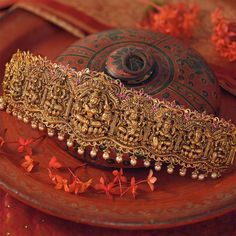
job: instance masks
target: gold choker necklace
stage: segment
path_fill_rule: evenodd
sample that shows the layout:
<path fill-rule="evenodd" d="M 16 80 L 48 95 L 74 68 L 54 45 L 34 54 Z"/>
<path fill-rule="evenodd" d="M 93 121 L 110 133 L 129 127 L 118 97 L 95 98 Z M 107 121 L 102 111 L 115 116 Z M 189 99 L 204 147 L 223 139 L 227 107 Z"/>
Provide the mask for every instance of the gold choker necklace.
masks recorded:
<path fill-rule="evenodd" d="M 66 139 L 68 148 L 76 147 L 79 156 L 83 156 L 87 146 L 91 147 L 90 156 L 95 157 L 102 145 L 102 159 L 111 158 L 111 151 L 116 153 L 114 158 L 117 163 L 122 163 L 125 154 L 129 153 L 128 158 L 130 165 L 135 166 L 140 159 L 145 167 L 154 165 L 156 170 L 160 170 L 163 163 L 167 164 L 167 173 L 173 173 L 175 165 L 179 165 L 179 172 L 181 176 L 186 175 L 187 168 L 192 171 L 192 177 L 202 180 L 210 174 L 212 178 L 216 178 L 233 164 L 236 148 L 236 127 L 231 123 L 213 116 L 183 108 L 175 104 L 153 98 L 143 92 L 125 88 L 119 80 L 114 80 L 102 72 L 94 72 L 87 69 L 80 71 L 76 71 L 68 67 L 53 63 L 46 59 L 39 56 L 34 56 L 30 53 L 18 51 L 6 66 L 5 77 L 3 83 L 3 94 L 0 98 L 0 109 L 10 113 L 26 123 L 30 122 L 32 127 L 41 130 L 47 129 L 49 137 L 57 134 L 59 141 Z"/>

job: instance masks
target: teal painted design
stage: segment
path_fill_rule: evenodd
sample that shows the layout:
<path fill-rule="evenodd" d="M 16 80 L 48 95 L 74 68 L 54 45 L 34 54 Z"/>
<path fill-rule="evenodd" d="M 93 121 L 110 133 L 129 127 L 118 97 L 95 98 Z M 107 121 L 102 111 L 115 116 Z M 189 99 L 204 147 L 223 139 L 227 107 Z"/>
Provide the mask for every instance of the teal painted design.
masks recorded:
<path fill-rule="evenodd" d="M 178 78 L 178 80 L 183 81 L 184 80 L 184 76 L 183 75 L 179 75 Z"/>
<path fill-rule="evenodd" d="M 166 99 L 170 98 L 170 94 L 167 92 L 166 92 L 161 96 L 165 99 Z"/>
<path fill-rule="evenodd" d="M 87 67 L 92 70 L 103 71 L 107 74 L 107 59 L 112 52 L 123 47 L 139 47 L 145 51 L 148 51 L 151 57 L 153 57 L 155 66 L 148 76 L 145 81 L 141 80 L 136 84 L 124 84 L 135 89 L 142 89 L 150 95 L 161 99 L 165 99 L 170 101 L 177 100 L 187 107 L 200 111 L 205 110 L 209 113 L 216 113 L 219 107 L 219 87 L 212 72 L 211 72 L 203 58 L 194 50 L 185 46 L 179 41 L 169 36 L 144 30 L 130 29 L 120 29 L 102 32 L 98 34 L 89 36 L 86 38 L 78 41 L 70 47 L 57 59 L 67 65 L 67 60 L 71 59 L 73 62 L 71 66 L 75 66 L 80 70 Z M 81 59 L 84 59 L 83 64 Z M 119 77 L 114 77 L 120 79 Z"/>
<path fill-rule="evenodd" d="M 204 73 L 206 73 L 209 80 L 212 84 L 215 84 L 216 82 L 215 76 L 213 74 L 208 68 L 208 66 L 205 61 L 201 58 L 200 58 L 198 54 L 194 52 L 188 52 L 186 58 L 182 60 L 184 64 L 188 65 L 189 68 L 195 72 L 195 74 L 200 75 Z"/>
<path fill-rule="evenodd" d="M 202 102 L 201 103 L 198 110 L 200 109 L 200 111 L 204 111 L 208 110 L 207 107 L 210 108 L 216 115 L 217 111 L 216 108 L 203 96 L 197 91 L 195 89 L 191 88 L 184 84 L 180 83 L 179 83 L 176 81 L 171 84 L 172 88 L 174 88 L 177 93 L 178 90 L 178 94 L 184 94 L 187 98 L 188 96 L 188 101 L 191 106 L 197 106 L 200 104 L 196 104 L 197 99 L 198 100 Z M 192 99 L 189 98 L 193 97 L 192 98 Z"/>
<path fill-rule="evenodd" d="M 208 83 L 207 82 L 205 78 L 201 78 L 201 82 L 204 84 Z"/>
<path fill-rule="evenodd" d="M 208 92 L 204 90 L 203 89 L 202 93 L 204 97 L 208 97 Z"/>
<path fill-rule="evenodd" d="M 91 57 L 84 55 L 73 53 L 67 53 L 69 54 L 64 54 L 60 55 L 57 59 L 57 61 L 61 61 L 65 59 L 65 57 L 75 57 L 88 59 Z"/>
<path fill-rule="evenodd" d="M 96 68 L 98 64 L 98 62 L 100 66 L 102 71 L 106 71 L 106 61 L 103 57 L 103 53 L 105 55 L 109 55 L 113 50 L 119 47 L 120 47 L 120 45 L 124 46 L 129 45 L 135 45 L 139 47 L 143 47 L 146 46 L 153 50 L 153 53 L 157 53 L 160 57 L 161 58 L 163 63 L 166 62 L 168 67 L 168 70 L 169 74 L 165 76 L 163 76 L 163 81 L 159 81 L 159 87 L 158 85 L 157 87 L 158 83 L 152 84 L 150 83 L 151 86 L 148 88 L 152 88 L 153 92 L 148 92 L 148 94 L 152 95 L 156 95 L 167 87 L 168 87 L 171 82 L 173 81 L 175 73 L 175 67 L 173 61 L 169 55 L 164 51 L 160 48 L 148 42 L 132 41 L 120 41 L 112 44 L 109 44 L 106 46 L 97 51 L 89 60 L 86 67 L 90 68 L 92 70 L 96 70 Z M 152 76 L 149 81 L 153 80 L 155 82 L 158 75 L 158 70 L 155 70 Z M 146 93 L 148 86 L 143 87 L 143 88 Z M 160 62 L 155 62 L 157 63 L 156 68 L 158 68 Z M 164 64 L 160 65 L 164 67 Z"/>
<path fill-rule="evenodd" d="M 78 61 L 77 59 L 77 63 L 79 64 L 83 64 L 84 62 L 84 61 L 81 57 Z"/>
<path fill-rule="evenodd" d="M 180 97 L 184 100 L 190 109 L 197 110 L 197 106 L 196 108 L 195 106 L 191 101 L 187 100 L 185 96 L 182 96 L 184 95 L 175 88 L 171 86 L 169 86 L 170 91 L 171 90 Z M 180 103 L 180 105 L 184 105 L 182 104 Z"/>
<path fill-rule="evenodd" d="M 191 81 L 189 81 L 189 85 L 192 87 L 194 87 L 194 83 Z"/>

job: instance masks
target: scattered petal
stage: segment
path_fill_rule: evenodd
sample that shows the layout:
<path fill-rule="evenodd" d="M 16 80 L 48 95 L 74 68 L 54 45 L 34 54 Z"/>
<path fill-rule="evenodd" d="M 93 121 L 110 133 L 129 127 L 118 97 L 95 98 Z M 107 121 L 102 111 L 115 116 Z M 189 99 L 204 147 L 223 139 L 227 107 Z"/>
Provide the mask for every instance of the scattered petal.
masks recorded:
<path fill-rule="evenodd" d="M 56 169 L 60 169 L 62 166 L 62 165 L 57 159 L 54 155 L 50 160 L 48 166 L 50 168 Z"/>
<path fill-rule="evenodd" d="M 5 142 L 4 138 L 0 136 L 0 150 L 2 148 L 5 143 Z"/>
<path fill-rule="evenodd" d="M 122 194 L 122 183 L 127 183 L 127 179 L 123 174 L 123 170 L 121 167 L 120 171 L 116 170 L 115 170 L 111 173 L 116 177 L 113 179 L 113 183 L 115 184 L 118 183 L 119 185 L 120 194 Z"/>
<path fill-rule="evenodd" d="M 150 169 L 149 174 L 147 178 L 147 182 L 152 192 L 153 190 L 154 192 L 154 184 L 157 180 L 158 179 L 154 176 L 153 175 L 153 171 L 154 170 Z"/>
<path fill-rule="evenodd" d="M 115 169 L 112 173 L 115 177 L 113 181 L 115 183 L 127 183 L 127 179 L 124 175 L 123 173 L 123 169 L 121 167 L 120 171 L 116 170 Z"/>
<path fill-rule="evenodd" d="M 114 189 L 115 185 L 113 182 L 107 183 L 106 182 L 104 177 L 101 177 L 100 179 L 100 183 L 95 185 L 95 189 L 98 190 L 100 190 L 106 194 L 108 198 L 112 198 L 112 194 L 114 193 Z"/>
<path fill-rule="evenodd" d="M 21 165 L 27 172 L 31 172 L 36 165 L 40 163 L 34 161 L 31 157 L 32 156 L 26 155 L 24 158 L 24 160 L 21 164 Z"/>
<path fill-rule="evenodd" d="M 55 189 L 59 189 L 58 190 L 62 189 L 66 192 L 70 192 L 70 190 L 68 184 L 68 180 L 59 175 L 54 175 L 50 169 L 48 167 L 49 177 L 55 185 Z"/>
<path fill-rule="evenodd" d="M 136 181 L 135 177 L 132 177 L 131 179 L 131 183 L 130 187 L 131 191 L 132 194 L 134 199 L 136 198 L 138 186 L 136 183 Z"/>
<path fill-rule="evenodd" d="M 78 179 L 74 179 L 74 180 L 69 186 L 69 191 L 76 194 L 81 193 L 82 193 L 86 192 L 89 187 L 91 186 L 92 180 L 92 179 L 87 180 L 89 181 L 84 182 L 77 178 Z"/>
<path fill-rule="evenodd" d="M 20 137 L 18 141 L 19 145 L 17 151 L 20 153 L 27 152 L 25 153 L 31 156 L 32 154 L 32 148 L 28 146 L 33 143 L 33 138 L 30 138 L 25 140 L 24 138 Z"/>

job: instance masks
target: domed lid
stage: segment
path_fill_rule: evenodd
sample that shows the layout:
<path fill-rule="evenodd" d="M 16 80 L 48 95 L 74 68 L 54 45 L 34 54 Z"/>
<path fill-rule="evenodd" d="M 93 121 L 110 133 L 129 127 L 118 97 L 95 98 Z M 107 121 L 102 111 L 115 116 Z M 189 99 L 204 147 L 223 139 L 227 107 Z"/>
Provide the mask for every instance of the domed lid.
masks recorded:
<path fill-rule="evenodd" d="M 202 57 L 194 50 L 185 46 L 177 39 L 162 34 L 136 29 L 120 29 L 116 30 L 112 30 L 89 36 L 74 43 L 68 48 L 58 57 L 57 61 L 69 65 L 77 70 L 87 68 L 97 71 L 103 71 L 115 79 L 119 79 L 128 87 L 132 87 L 136 89 L 142 89 L 148 94 L 163 100 L 175 101 L 176 103 L 201 112 L 205 111 L 209 113 L 217 114 L 219 107 L 219 98 L 220 93 L 219 86 L 213 74 L 206 64 Z"/>

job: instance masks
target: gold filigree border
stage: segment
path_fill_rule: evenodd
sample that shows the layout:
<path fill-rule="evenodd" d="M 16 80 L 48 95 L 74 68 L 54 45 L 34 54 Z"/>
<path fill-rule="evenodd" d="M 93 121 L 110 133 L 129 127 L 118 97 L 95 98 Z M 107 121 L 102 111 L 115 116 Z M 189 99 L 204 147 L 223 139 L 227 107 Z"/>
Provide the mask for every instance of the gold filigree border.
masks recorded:
<path fill-rule="evenodd" d="M 125 88 L 121 82 L 113 79 L 102 72 L 92 72 L 87 69 L 80 71 L 76 71 L 68 67 L 52 63 L 45 58 L 37 57 L 27 52 L 18 51 L 6 66 L 3 88 L 4 93 L 0 100 L 0 108 L 4 109 L 26 123 L 31 122 L 31 126 L 43 130 L 47 128 L 49 137 L 57 133 L 59 140 L 67 139 L 67 144 L 71 149 L 75 144 L 79 155 L 83 155 L 87 146 L 93 147 L 90 153 L 92 157 L 96 156 L 100 146 L 103 146 L 103 158 L 108 159 L 112 150 L 116 150 L 116 159 L 118 163 L 122 162 L 125 153 L 129 153 L 129 161 L 134 167 L 141 158 L 145 167 L 149 167 L 154 162 L 156 170 L 160 170 L 163 163 L 168 163 L 168 173 L 172 173 L 176 165 L 180 166 L 180 175 L 184 176 L 189 168 L 193 169 L 192 178 L 204 179 L 210 173 L 212 178 L 216 178 L 233 164 L 236 148 L 236 127 L 231 123 L 213 116 L 183 108 L 173 103 L 154 99 L 143 92 Z"/>

